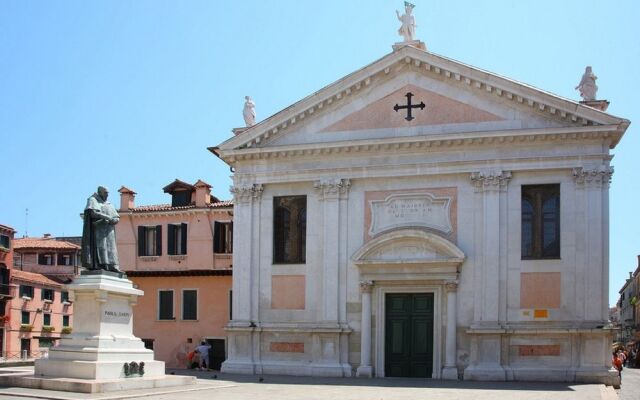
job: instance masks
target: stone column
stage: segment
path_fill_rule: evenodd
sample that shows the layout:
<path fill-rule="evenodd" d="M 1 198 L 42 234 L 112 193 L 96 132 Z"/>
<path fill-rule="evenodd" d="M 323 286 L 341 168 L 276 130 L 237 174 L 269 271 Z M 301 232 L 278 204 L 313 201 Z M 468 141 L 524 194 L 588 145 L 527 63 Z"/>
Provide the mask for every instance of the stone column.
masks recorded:
<path fill-rule="evenodd" d="M 457 293 L 458 281 L 450 281 L 445 284 L 447 295 L 447 321 L 445 347 L 445 365 L 442 374 L 442 379 L 451 380 L 458 380 L 458 371 L 456 365 L 457 347 L 456 343 L 457 329 Z"/>
<path fill-rule="evenodd" d="M 359 377 L 373 377 L 373 370 L 371 364 L 371 294 L 371 290 L 373 285 L 373 281 L 360 281 L 360 290 L 362 295 L 361 324 L 361 358 L 360 365 L 357 369 L 356 375 Z"/>
<path fill-rule="evenodd" d="M 339 317 L 339 291 L 340 285 L 345 283 L 339 281 L 339 266 L 340 262 L 339 251 L 340 242 L 345 239 L 340 237 L 340 199 L 348 195 L 350 184 L 350 179 L 343 179 L 335 178 L 321 180 L 314 182 L 314 187 L 318 192 L 319 196 L 318 199 L 322 202 L 323 216 L 323 292 L 322 315 L 324 321 L 329 322 L 338 323 Z"/>

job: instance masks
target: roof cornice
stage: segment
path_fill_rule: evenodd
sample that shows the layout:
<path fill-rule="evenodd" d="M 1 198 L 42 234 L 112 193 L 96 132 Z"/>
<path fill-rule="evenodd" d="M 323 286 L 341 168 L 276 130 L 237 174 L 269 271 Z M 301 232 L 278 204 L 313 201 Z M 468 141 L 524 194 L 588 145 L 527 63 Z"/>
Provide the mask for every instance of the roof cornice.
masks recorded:
<path fill-rule="evenodd" d="M 456 133 L 421 136 L 412 136 L 319 143 L 304 144 L 220 151 L 220 157 L 230 164 L 244 160 L 287 157 L 300 157 L 344 153 L 352 154 L 402 149 L 452 148 L 464 146 L 477 146 L 530 142 L 559 142 L 581 140 L 610 140 L 610 147 L 618 142 L 622 134 L 618 125 L 601 125 L 595 126 L 552 128 Z"/>

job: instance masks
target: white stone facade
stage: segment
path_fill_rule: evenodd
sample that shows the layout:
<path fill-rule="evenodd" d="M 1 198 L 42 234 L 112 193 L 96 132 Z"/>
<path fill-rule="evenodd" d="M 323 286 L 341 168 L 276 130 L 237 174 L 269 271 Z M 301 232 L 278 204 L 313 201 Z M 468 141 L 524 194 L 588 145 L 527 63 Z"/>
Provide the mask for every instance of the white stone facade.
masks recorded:
<path fill-rule="evenodd" d="M 430 293 L 433 297 L 433 349 L 431 358 L 431 378 L 486 380 L 545 380 L 613 382 L 609 351 L 612 334 L 606 327 L 608 316 L 608 186 L 612 171 L 610 150 L 616 145 L 630 122 L 410 46 L 405 46 L 327 87 L 221 144 L 214 152 L 235 168 L 233 318 L 228 327 L 229 353 L 222 371 L 327 376 L 385 376 L 385 297 L 393 293 Z M 560 188 L 560 258 L 523 261 L 521 254 L 521 207 L 522 185 L 557 184 Z M 274 196 L 306 195 L 306 261 L 303 265 L 273 263 Z M 523 290 L 535 290 L 541 285 L 528 277 L 556 278 L 555 294 L 559 303 L 552 307 L 523 307 Z M 427 108 L 413 111 L 416 118 L 408 123 L 393 107 L 410 89 L 417 103 L 424 99 Z M 272 288 L 277 280 L 288 292 L 302 296 L 295 307 L 274 307 Z"/>

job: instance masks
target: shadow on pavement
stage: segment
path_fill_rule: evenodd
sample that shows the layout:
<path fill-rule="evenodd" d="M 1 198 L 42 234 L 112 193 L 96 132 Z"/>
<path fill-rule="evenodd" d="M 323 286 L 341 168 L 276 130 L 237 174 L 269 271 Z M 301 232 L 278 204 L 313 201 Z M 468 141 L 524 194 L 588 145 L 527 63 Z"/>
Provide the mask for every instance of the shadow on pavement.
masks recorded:
<path fill-rule="evenodd" d="M 408 378 L 340 378 L 306 377 L 275 375 L 244 375 L 223 373 L 216 371 L 203 371 L 188 369 L 167 369 L 167 374 L 195 376 L 201 380 L 213 380 L 240 383 L 297 385 L 324 386 L 352 386 L 387 387 L 433 388 L 466 390 L 515 391 L 575 391 L 574 387 L 580 383 L 562 382 L 553 383 L 545 382 L 488 382 L 466 381 L 452 381 L 432 379 Z"/>

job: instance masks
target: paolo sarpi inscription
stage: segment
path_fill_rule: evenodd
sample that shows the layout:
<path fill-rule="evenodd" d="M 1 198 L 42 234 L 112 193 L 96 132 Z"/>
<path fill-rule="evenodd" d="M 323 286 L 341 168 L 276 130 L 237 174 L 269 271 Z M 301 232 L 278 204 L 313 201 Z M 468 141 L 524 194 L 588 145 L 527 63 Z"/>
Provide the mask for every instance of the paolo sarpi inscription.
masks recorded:
<path fill-rule="evenodd" d="M 450 216 L 451 197 L 437 197 L 429 193 L 420 193 L 393 194 L 382 200 L 374 200 L 370 201 L 371 213 L 372 219 L 369 234 L 373 236 L 381 232 L 397 228 L 406 227 L 424 227 L 440 231 L 446 234 L 452 233 L 452 226 Z"/>

